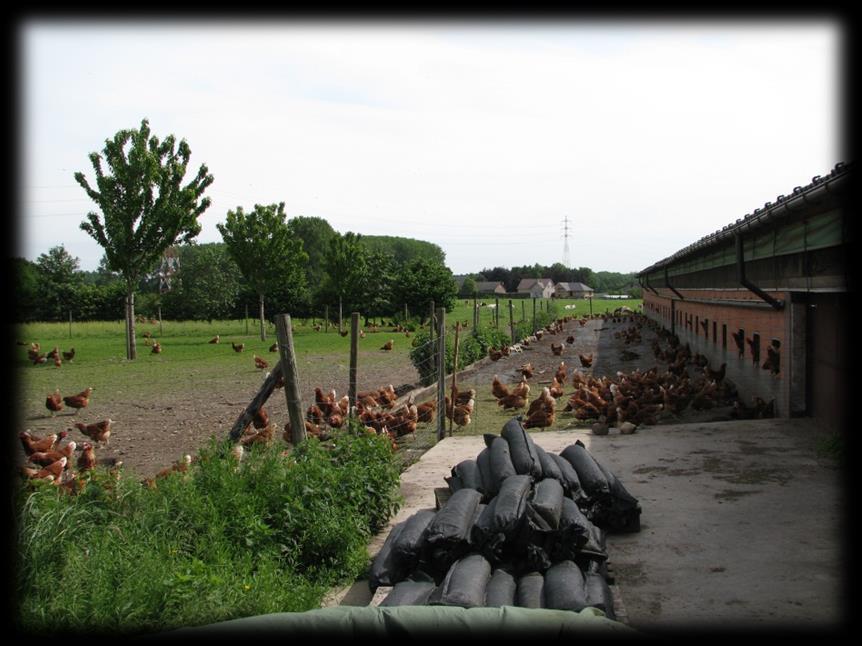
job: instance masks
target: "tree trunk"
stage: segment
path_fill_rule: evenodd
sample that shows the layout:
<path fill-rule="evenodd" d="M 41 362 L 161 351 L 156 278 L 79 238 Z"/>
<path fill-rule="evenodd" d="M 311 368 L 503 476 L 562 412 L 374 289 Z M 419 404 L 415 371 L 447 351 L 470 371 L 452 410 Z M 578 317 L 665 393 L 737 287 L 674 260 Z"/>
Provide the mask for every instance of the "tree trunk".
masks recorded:
<path fill-rule="evenodd" d="M 259 309 L 260 331 L 260 337 L 261 341 L 266 341 L 266 334 L 264 312 L 264 294 L 260 292 L 259 297 Z"/>
<path fill-rule="evenodd" d="M 136 359 L 136 341 L 135 320 L 134 291 L 130 289 L 127 293 L 127 359 L 133 360 Z"/>

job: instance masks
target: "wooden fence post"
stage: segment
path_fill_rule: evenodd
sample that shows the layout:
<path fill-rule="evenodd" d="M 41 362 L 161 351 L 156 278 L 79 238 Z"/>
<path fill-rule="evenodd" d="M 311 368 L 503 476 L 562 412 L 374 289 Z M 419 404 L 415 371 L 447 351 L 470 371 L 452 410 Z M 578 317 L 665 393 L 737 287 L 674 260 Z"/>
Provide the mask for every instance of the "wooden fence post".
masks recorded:
<path fill-rule="evenodd" d="M 71 340 L 72 336 L 72 312 L 70 309 L 69 314 L 69 337 Z"/>
<path fill-rule="evenodd" d="M 248 311 L 248 306 L 246 303 L 245 308 L 245 333 L 247 336 L 249 332 Z"/>
<path fill-rule="evenodd" d="M 428 342 L 431 343 L 434 341 L 434 331 L 436 320 L 434 314 L 434 301 L 431 301 L 431 310 L 428 315 Z"/>
<path fill-rule="evenodd" d="M 495 328 L 499 329 L 499 298 L 495 297 L 494 321 Z"/>
<path fill-rule="evenodd" d="M 474 292 L 473 303 L 473 327 L 474 333 L 478 333 L 478 326 L 479 328 L 478 319 L 478 308 L 477 297 Z"/>
<path fill-rule="evenodd" d="M 281 359 L 282 370 L 284 375 L 286 399 L 291 427 L 291 443 L 296 446 L 306 438 L 305 422 L 303 412 L 293 343 L 291 318 L 289 314 L 281 314 L 276 318 L 278 343 Z"/>
<path fill-rule="evenodd" d="M 461 325 L 460 321 L 457 320 L 455 330 L 454 349 L 451 393 L 451 402 L 453 409 L 453 414 L 452 419 L 449 420 L 449 435 L 451 438 L 454 420 L 454 410 L 456 403 L 457 386 L 456 384 L 458 368 L 459 340 L 459 336 Z"/>
<path fill-rule="evenodd" d="M 338 314 L 339 318 L 338 329 L 340 335 L 343 331 L 343 318 L 342 301 L 342 297 L 343 296 L 339 295 L 339 310 Z"/>
<path fill-rule="evenodd" d="M 510 332 L 513 345 L 515 342 L 515 332 L 513 314 L 513 303 L 510 298 L 508 302 L 509 306 L 509 310 Z"/>
<path fill-rule="evenodd" d="M 348 396 L 349 398 L 349 412 L 352 417 L 355 413 L 357 390 L 357 362 L 358 352 L 359 320 L 360 314 L 354 311 L 351 315 L 351 328 L 349 376 Z"/>
<path fill-rule="evenodd" d="M 535 333 L 536 329 L 536 299 L 534 296 L 532 299 L 532 332 Z"/>
<path fill-rule="evenodd" d="M 329 320 L 328 305 L 325 305 L 325 332 L 328 332 Z"/>
<path fill-rule="evenodd" d="M 438 412 L 437 425 L 437 441 L 444 439 L 445 435 L 446 405 L 445 407 L 445 308 L 441 308 L 436 309 L 437 337 L 438 346 L 437 351 L 437 408 Z"/>
<path fill-rule="evenodd" d="M 526 321 L 525 301 L 525 299 L 522 299 L 522 317 L 521 322 Z"/>
<path fill-rule="evenodd" d="M 157 312 L 158 312 L 159 328 L 159 335 L 163 337 L 163 325 L 162 320 L 161 305 L 158 305 Z"/>
<path fill-rule="evenodd" d="M 230 439 L 234 442 L 238 440 L 247 426 L 251 423 L 254 416 L 261 406 L 268 400 L 275 388 L 275 384 L 282 376 L 282 361 L 279 359 L 268 376 L 266 377 L 257 394 L 236 420 L 229 434 Z"/>

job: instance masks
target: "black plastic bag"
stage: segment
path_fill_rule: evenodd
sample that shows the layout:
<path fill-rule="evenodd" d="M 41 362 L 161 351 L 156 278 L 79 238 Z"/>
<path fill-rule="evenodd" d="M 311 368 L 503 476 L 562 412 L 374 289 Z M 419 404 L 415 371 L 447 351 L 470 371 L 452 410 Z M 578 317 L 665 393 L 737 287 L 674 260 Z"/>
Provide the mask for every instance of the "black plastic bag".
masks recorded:
<path fill-rule="evenodd" d="M 577 472 L 569 461 L 561 456 L 554 453 L 546 453 L 550 457 L 558 467 L 561 475 L 561 483 L 567 496 L 577 501 L 585 497 Z"/>
<path fill-rule="evenodd" d="M 544 600 L 546 608 L 579 611 L 586 607 L 586 591 L 584 574 L 578 566 L 571 560 L 566 560 L 555 564 L 548 569 L 544 576 Z"/>
<path fill-rule="evenodd" d="M 404 521 L 404 527 L 394 544 L 393 548 L 399 559 L 400 563 L 407 565 L 411 570 L 415 568 L 423 554 L 426 546 L 425 533 L 430 523 L 436 515 L 435 510 L 419 510 Z"/>
<path fill-rule="evenodd" d="M 599 461 L 595 461 L 607 479 L 609 484 L 610 497 L 597 501 L 597 508 L 594 512 L 594 522 L 604 529 L 616 532 L 627 533 L 640 531 L 640 520 L 641 508 L 637 499 L 628 492 L 613 472 Z"/>
<path fill-rule="evenodd" d="M 490 459 L 490 448 L 486 447 L 477 455 L 476 460 L 482 483 L 483 500 L 487 502 L 491 500 L 498 492 L 499 484 L 492 474 Z"/>
<path fill-rule="evenodd" d="M 491 565 L 482 555 L 474 553 L 461 558 L 450 567 L 445 577 L 435 592 L 428 600 L 429 605 L 435 605 L 458 606 L 466 608 L 481 607 L 485 604 L 486 587 L 491 575 Z"/>
<path fill-rule="evenodd" d="M 553 459 L 550 454 L 539 445 L 535 443 L 534 447 L 537 454 L 538 455 L 542 473 L 541 478 L 553 478 L 563 483 L 563 476 L 557 463 Z"/>
<path fill-rule="evenodd" d="M 510 453 L 510 447 L 507 441 L 501 437 L 496 437 L 489 448 L 489 461 L 491 477 L 494 479 L 494 488 L 498 493 L 503 483 L 508 477 L 516 475 L 516 471 L 513 465 Z"/>
<path fill-rule="evenodd" d="M 504 549 L 517 535 L 524 520 L 531 483 L 529 476 L 513 475 L 504 480 L 497 495 L 490 501 L 476 521 L 471 531 L 471 539 L 474 545 L 478 546 L 490 561 L 498 561 L 504 558 Z"/>
<path fill-rule="evenodd" d="M 393 526 L 382 547 L 373 560 L 369 572 L 369 586 L 372 591 L 381 586 L 392 586 L 405 578 L 409 572 L 409 563 L 404 563 L 401 556 L 395 552 L 394 546 L 398 538 L 404 529 L 406 520 Z"/>
<path fill-rule="evenodd" d="M 583 492 L 592 500 L 597 500 L 610 495 L 610 486 L 606 476 L 593 457 L 580 440 L 562 450 L 560 455 L 571 463 L 577 473 Z"/>
<path fill-rule="evenodd" d="M 484 486 L 481 478 L 481 474 L 476 460 L 468 459 L 457 464 L 451 471 L 452 476 L 444 478 L 452 492 L 465 488 L 472 488 L 484 493 Z"/>
<path fill-rule="evenodd" d="M 607 617 L 613 620 L 616 619 L 614 608 L 612 592 L 604 576 L 599 571 L 593 572 L 588 571 L 585 575 L 585 606 L 594 607 L 604 612 Z"/>
<path fill-rule="evenodd" d="M 520 419 L 516 417 L 508 421 L 502 429 L 501 436 L 508 442 L 513 465 L 517 474 L 524 475 L 529 475 L 535 479 L 542 478 L 542 470 L 535 444 L 527 431 L 523 426 Z"/>
<path fill-rule="evenodd" d="M 429 598 L 435 590 L 435 585 L 433 581 L 416 581 L 408 580 L 397 583 L 390 592 L 379 605 L 386 606 L 426 605 Z"/>
<path fill-rule="evenodd" d="M 517 582 L 514 576 L 506 570 L 501 568 L 497 568 L 493 572 L 486 586 L 486 593 L 484 605 L 487 607 L 493 607 L 512 606 L 517 605 L 515 601 L 517 586 Z"/>
<path fill-rule="evenodd" d="M 518 579 L 516 591 L 516 605 L 520 607 L 531 608 L 541 608 L 545 607 L 543 590 L 544 584 L 544 578 L 540 572 L 533 571 L 523 575 Z"/>
<path fill-rule="evenodd" d="M 542 532 L 550 532 L 558 529 L 561 515 L 564 496 L 564 489 L 558 480 L 548 477 L 535 483 L 527 502 L 527 517 L 533 529 Z"/>
<path fill-rule="evenodd" d="M 554 562 L 573 559 L 582 552 L 599 559 L 607 559 L 607 554 L 603 545 L 599 541 L 600 536 L 594 526 L 578 507 L 575 502 L 568 498 L 563 498 L 559 525 L 557 531 L 553 536 L 553 541 L 548 548 L 551 558 Z"/>
<path fill-rule="evenodd" d="M 460 489 L 454 493 L 429 523 L 425 532 L 425 540 L 428 547 L 428 557 L 430 566 L 439 574 L 447 571 L 451 565 L 468 551 L 470 546 L 470 532 L 478 514 L 482 494 L 475 489 Z"/>

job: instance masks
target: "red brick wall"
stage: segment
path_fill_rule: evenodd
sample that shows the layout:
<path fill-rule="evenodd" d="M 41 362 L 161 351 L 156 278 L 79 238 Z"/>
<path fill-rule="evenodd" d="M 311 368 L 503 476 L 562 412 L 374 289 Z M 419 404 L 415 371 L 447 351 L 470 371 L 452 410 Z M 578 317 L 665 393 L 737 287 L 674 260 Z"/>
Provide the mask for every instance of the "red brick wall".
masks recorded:
<path fill-rule="evenodd" d="M 726 362 L 726 375 L 736 385 L 743 403 L 750 405 L 753 396 L 759 396 L 768 401 L 775 399 L 777 416 L 789 415 L 789 388 L 787 378 L 790 358 L 787 315 L 789 308 L 779 311 L 769 307 L 745 307 L 727 304 L 694 302 L 686 299 L 709 299 L 763 303 L 756 295 L 745 289 L 735 290 L 679 290 L 685 299 L 680 299 L 674 295 L 676 316 L 674 330 L 683 343 L 688 342 L 692 351 L 706 355 L 714 369 Z M 671 290 L 659 289 L 659 296 L 648 290 L 644 292 L 644 313 L 670 330 Z M 767 347 L 774 338 L 780 342 L 781 366 L 777 376 L 761 367 L 767 358 Z M 743 342 L 743 353 L 741 357 L 732 336 L 742 328 L 746 338 L 753 338 L 754 333 L 760 335 L 760 355 L 757 364 L 753 363 L 752 351 L 748 343 Z M 771 291 L 773 298 L 788 300 L 789 294 Z M 727 345 L 722 347 L 722 325 L 726 325 Z M 699 322 L 708 319 L 706 335 Z M 713 335 L 713 322 L 715 322 L 715 339 Z"/>

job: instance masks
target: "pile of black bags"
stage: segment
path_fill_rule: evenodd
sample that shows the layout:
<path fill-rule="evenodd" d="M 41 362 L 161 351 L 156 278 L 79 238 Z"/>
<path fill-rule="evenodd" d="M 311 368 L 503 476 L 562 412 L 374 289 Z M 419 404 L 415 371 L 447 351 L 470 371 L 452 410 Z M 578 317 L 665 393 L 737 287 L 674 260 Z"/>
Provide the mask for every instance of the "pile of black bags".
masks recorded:
<path fill-rule="evenodd" d="M 516 416 L 505 425 L 500 436 L 485 435 L 486 446 L 476 458 L 458 463 L 446 479 L 451 495 L 439 511 L 421 510 L 394 527 L 372 564 L 368 581 L 373 591 L 380 586 L 394 586 L 381 605 L 452 605 L 464 607 L 497 607 L 506 605 L 575 610 L 595 606 L 614 619 L 613 604 L 607 581 L 605 533 L 639 531 L 640 506 L 612 472 L 594 458 L 579 440 L 556 455 L 536 445 Z"/>

